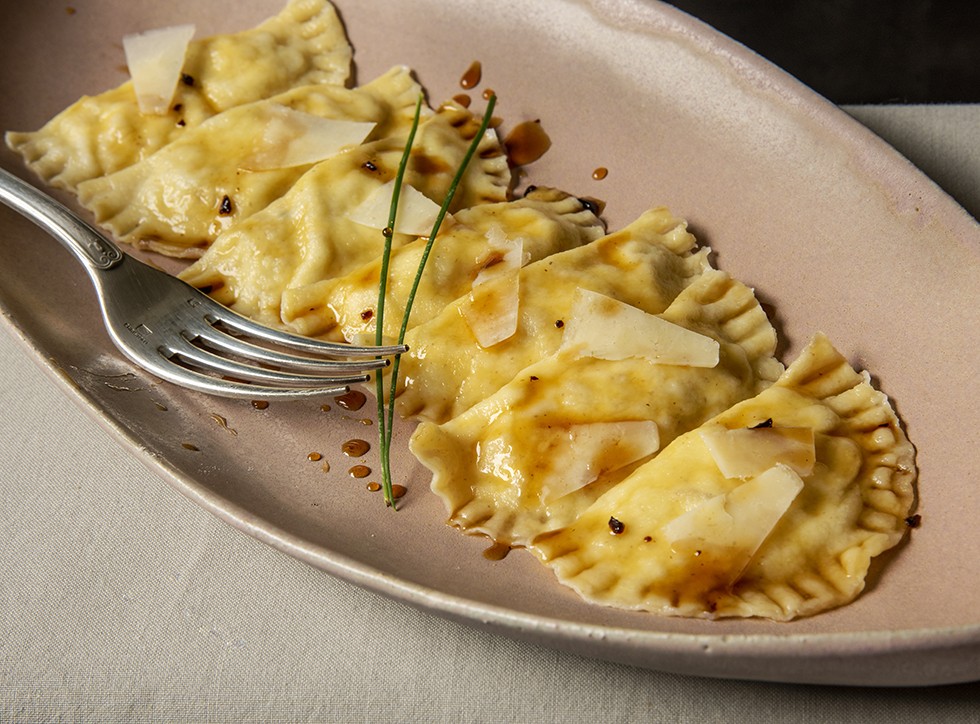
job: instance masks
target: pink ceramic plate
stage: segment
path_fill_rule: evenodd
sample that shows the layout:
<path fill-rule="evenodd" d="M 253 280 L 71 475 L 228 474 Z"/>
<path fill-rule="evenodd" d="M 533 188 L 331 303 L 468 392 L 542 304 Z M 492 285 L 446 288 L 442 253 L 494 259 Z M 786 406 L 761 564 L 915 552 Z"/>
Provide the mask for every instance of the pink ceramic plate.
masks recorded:
<path fill-rule="evenodd" d="M 774 310 L 787 362 L 814 331 L 822 330 L 893 399 L 919 452 L 921 528 L 874 570 L 868 591 L 852 606 L 794 623 L 672 619 L 589 606 L 556 584 L 550 573 L 521 551 L 495 562 L 480 555 L 486 544 L 451 531 L 420 467 L 403 452 L 409 429 L 399 428 L 398 476 L 409 488 L 401 513 L 392 514 L 348 472 L 341 445 L 351 438 L 373 439 L 377 429 L 362 422 L 372 414 L 311 403 L 279 404 L 260 411 L 247 404 L 206 398 L 154 381 L 122 360 L 102 330 L 92 291 L 81 269 L 57 245 L 14 214 L 0 209 L 0 301 L 5 321 L 65 387 L 139 457 L 190 498 L 263 541 L 324 570 L 437 613 L 578 653 L 681 673 L 785 681 L 854 684 L 931 684 L 980 678 L 980 608 L 977 604 L 978 529 L 975 460 L 979 429 L 977 384 L 980 236 L 976 222 L 898 154 L 840 111 L 747 50 L 668 6 L 635 0 L 455 2 L 339 0 L 362 81 L 399 62 L 413 66 L 435 102 L 460 92 L 459 79 L 472 60 L 483 62 L 483 85 L 499 94 L 498 113 L 508 125 L 539 117 L 553 140 L 551 152 L 529 168 L 530 180 L 605 199 L 611 229 L 625 224 L 650 204 L 666 204 L 715 250 L 715 263 L 753 286 Z M 242 29 L 280 10 L 279 0 L 137 2 L 29 3 L 4 1 L 0 40 L 0 129 L 34 129 L 82 94 L 99 92 L 124 80 L 122 34 L 152 27 L 195 21 L 200 35 Z M 24 174 L 18 159 L 4 149 L 2 165 Z M 320 451 L 332 471 L 306 457 Z M 591 178 L 598 166 L 610 170 L 604 181 Z M 377 468 L 374 450 L 359 462 Z"/>

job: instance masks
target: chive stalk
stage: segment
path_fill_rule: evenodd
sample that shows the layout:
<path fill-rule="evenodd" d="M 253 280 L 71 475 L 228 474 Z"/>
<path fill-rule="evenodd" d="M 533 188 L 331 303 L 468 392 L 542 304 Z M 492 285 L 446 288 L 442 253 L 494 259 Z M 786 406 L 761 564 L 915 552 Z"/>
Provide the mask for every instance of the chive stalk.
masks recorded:
<path fill-rule="evenodd" d="M 421 93 L 417 100 L 412 123 L 403 153 L 395 177 L 387 227 L 383 230 L 384 244 L 379 283 L 379 294 L 376 317 L 375 344 L 379 346 L 383 345 L 384 313 L 388 274 L 393 239 L 396 227 L 397 214 L 404 178 L 420 119 L 423 98 Z M 390 470 L 390 448 L 391 434 L 386 428 L 384 389 L 382 371 L 378 370 L 375 375 L 379 433 L 379 452 L 382 468 L 382 484 L 384 500 L 388 506 L 395 507 L 394 502 Z"/>
<path fill-rule="evenodd" d="M 404 344 L 411 312 L 424 270 L 436 239 L 467 168 L 489 126 L 497 96 L 491 94 L 478 131 L 474 137 L 449 187 L 426 243 L 407 300 L 397 340 L 397 344 Z M 382 485 L 387 505 L 397 510 L 392 494 L 392 482 L 390 466 L 390 453 L 394 420 L 394 404 L 397 388 L 400 355 L 396 355 L 392 365 L 387 410 L 385 406 L 381 371 L 376 372 L 382 476 Z M 377 344 L 382 344 L 383 307 L 391 245 L 391 235 L 386 235 L 385 253 L 382 262 L 381 292 L 379 292 L 379 310 L 376 336 Z M 403 181 L 403 167 L 396 178 L 389 227 L 394 230 L 394 220 L 398 194 Z M 418 122 L 418 108 L 415 123 L 403 156 L 402 165 L 407 163 L 415 128 Z"/>

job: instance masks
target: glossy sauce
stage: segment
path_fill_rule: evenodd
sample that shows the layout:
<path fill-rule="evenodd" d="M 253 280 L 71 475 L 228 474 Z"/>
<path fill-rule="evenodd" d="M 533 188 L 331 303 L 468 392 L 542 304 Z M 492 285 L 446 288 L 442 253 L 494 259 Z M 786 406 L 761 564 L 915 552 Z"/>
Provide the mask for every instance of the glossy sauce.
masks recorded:
<path fill-rule="evenodd" d="M 505 136 L 504 145 L 509 159 L 512 165 L 517 166 L 527 165 L 541 158 L 551 146 L 551 140 L 538 121 L 526 121 L 517 125 Z"/>
<path fill-rule="evenodd" d="M 503 543 L 493 542 L 490 546 L 483 551 L 484 558 L 493 561 L 498 561 L 504 559 L 512 549 L 509 545 Z"/>
<path fill-rule="evenodd" d="M 592 178 L 596 180 L 602 180 L 606 178 L 608 174 L 608 169 L 604 167 L 599 167 L 594 170 L 592 174 Z"/>
<path fill-rule="evenodd" d="M 482 78 L 482 65 L 480 61 L 473 61 L 461 77 L 460 82 L 460 86 L 465 89 L 471 89 L 477 86 L 480 82 Z"/>
<path fill-rule="evenodd" d="M 335 398 L 337 405 L 346 410 L 355 411 L 360 409 L 366 402 L 366 394 L 357 390 L 353 390 Z"/>
<path fill-rule="evenodd" d="M 348 472 L 350 476 L 359 479 L 361 479 L 369 476 L 372 472 L 370 468 L 364 465 L 355 465 L 350 468 Z"/>
<path fill-rule="evenodd" d="M 349 457 L 360 457 L 366 454 L 370 449 L 370 445 L 367 441 L 360 439 L 352 439 L 343 443 L 342 448 L 343 453 Z"/>
<path fill-rule="evenodd" d="M 238 435 L 237 431 L 233 428 L 229 427 L 228 422 L 226 418 L 216 413 L 211 413 L 210 417 L 221 427 L 225 429 L 233 435 Z"/>

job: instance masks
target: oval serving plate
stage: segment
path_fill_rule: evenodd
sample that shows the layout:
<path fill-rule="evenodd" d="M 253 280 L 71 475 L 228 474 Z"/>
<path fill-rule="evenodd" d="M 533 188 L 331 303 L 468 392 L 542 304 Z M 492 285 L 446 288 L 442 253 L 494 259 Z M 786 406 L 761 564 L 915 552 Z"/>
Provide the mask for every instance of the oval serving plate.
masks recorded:
<path fill-rule="evenodd" d="M 621 227 L 651 204 L 668 204 L 713 251 L 716 265 L 750 284 L 773 309 L 786 363 L 814 331 L 822 330 L 893 399 L 918 451 L 921 527 L 874 566 L 867 591 L 851 606 L 796 622 L 683 620 L 608 609 L 582 603 L 523 551 L 494 562 L 481 554 L 487 543 L 450 531 L 422 468 L 405 452 L 410 426 L 397 426 L 396 476 L 410 489 L 396 515 L 346 471 L 357 462 L 377 468 L 374 450 L 356 461 L 340 453 L 344 441 L 376 436 L 369 409 L 346 410 L 335 402 L 275 404 L 260 410 L 246 402 L 210 399 L 162 384 L 122 361 L 105 335 L 86 275 L 55 242 L 6 209 L 0 209 L 0 304 L 5 322 L 64 388 L 143 461 L 195 502 L 262 541 L 325 571 L 431 611 L 510 635 L 591 656 L 679 673 L 778 681 L 867 685 L 923 685 L 980 679 L 980 608 L 976 604 L 976 560 L 980 558 L 974 464 L 979 439 L 977 384 L 980 235 L 975 221 L 897 153 L 842 112 L 746 49 L 668 6 L 635 0 L 463 2 L 337 0 L 353 45 L 359 81 L 402 62 L 414 68 L 434 103 L 458 93 L 460 76 L 474 59 L 483 62 L 483 88 L 495 89 L 504 126 L 539 117 L 553 140 L 552 150 L 522 179 L 604 199 L 610 229 Z M 0 129 L 32 130 L 77 98 L 115 85 L 125 79 L 120 38 L 128 32 L 192 21 L 201 35 L 246 28 L 280 9 L 278 0 L 152 3 L 102 0 L 78 4 L 4 2 L 0 42 Z M 26 176 L 16 156 L 4 148 L 0 163 Z M 306 456 L 319 450 L 331 471 Z M 598 166 L 610 170 L 601 182 L 591 177 Z"/>

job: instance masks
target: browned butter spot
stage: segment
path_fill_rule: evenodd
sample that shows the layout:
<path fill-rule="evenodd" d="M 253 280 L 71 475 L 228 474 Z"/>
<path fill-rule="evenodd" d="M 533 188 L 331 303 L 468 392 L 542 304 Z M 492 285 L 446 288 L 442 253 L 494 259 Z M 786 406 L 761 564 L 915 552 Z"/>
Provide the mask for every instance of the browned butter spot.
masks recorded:
<path fill-rule="evenodd" d="M 343 443 L 342 448 L 343 453 L 349 457 L 360 457 L 366 454 L 370 450 L 370 445 L 366 440 L 353 438 Z"/>
<path fill-rule="evenodd" d="M 521 122 L 509 131 L 504 140 L 504 144 L 510 163 L 515 166 L 527 165 L 541 158 L 551 146 L 551 139 L 542 127 L 539 120 Z"/>
<path fill-rule="evenodd" d="M 482 63 L 475 59 L 463 74 L 460 80 L 460 86 L 465 89 L 471 89 L 477 86 L 480 82 L 482 78 Z"/>
<path fill-rule="evenodd" d="M 360 409 L 366 402 L 366 395 L 358 390 L 352 390 L 344 394 L 334 398 L 337 405 L 346 410 L 355 411 Z"/>

